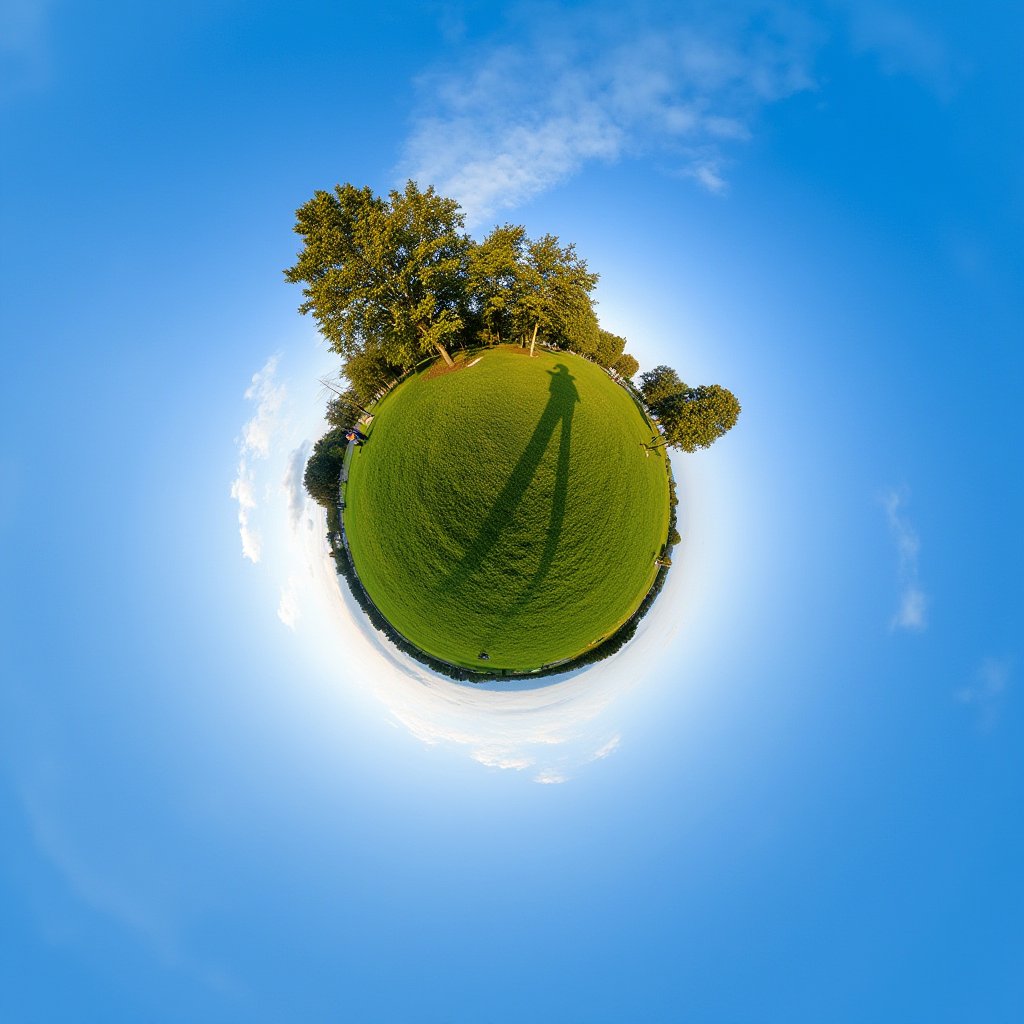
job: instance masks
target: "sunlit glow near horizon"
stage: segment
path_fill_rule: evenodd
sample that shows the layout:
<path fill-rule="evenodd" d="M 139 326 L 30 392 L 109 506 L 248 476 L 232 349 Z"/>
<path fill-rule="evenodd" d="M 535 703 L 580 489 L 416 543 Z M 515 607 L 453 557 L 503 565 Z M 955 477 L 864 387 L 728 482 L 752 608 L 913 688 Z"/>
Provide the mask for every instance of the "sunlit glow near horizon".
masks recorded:
<path fill-rule="evenodd" d="M 260 583 L 282 626 L 295 634 L 295 646 L 317 662 L 334 685 L 365 687 L 388 715 L 424 743 L 450 745 L 485 767 L 518 770 L 540 783 L 565 782 L 584 765 L 612 754 L 621 739 L 615 707 L 633 688 L 656 676 L 674 648 L 685 647 L 692 662 L 691 686 L 699 685 L 700 662 L 692 653 L 716 642 L 706 613 L 725 597 L 713 581 L 723 568 L 715 563 L 713 530 L 730 529 L 720 515 L 714 528 L 700 513 L 700 471 L 677 465 L 675 471 L 680 495 L 679 528 L 685 539 L 677 548 L 668 581 L 630 643 L 614 656 L 595 665 L 546 679 L 470 684 L 443 678 L 401 652 L 371 625 L 336 572 L 326 537 L 325 513 L 301 487 L 305 457 L 324 428 L 322 397 L 301 404 L 295 396 L 310 392 L 310 383 L 334 367 L 336 359 L 320 349 L 312 359 L 278 350 L 253 375 L 244 395 L 253 412 L 238 432 L 239 468 L 231 492 L 238 504 L 241 554 L 263 571 Z M 680 646 L 680 635 L 696 633 Z M 258 542 L 260 558 L 251 557 Z"/>

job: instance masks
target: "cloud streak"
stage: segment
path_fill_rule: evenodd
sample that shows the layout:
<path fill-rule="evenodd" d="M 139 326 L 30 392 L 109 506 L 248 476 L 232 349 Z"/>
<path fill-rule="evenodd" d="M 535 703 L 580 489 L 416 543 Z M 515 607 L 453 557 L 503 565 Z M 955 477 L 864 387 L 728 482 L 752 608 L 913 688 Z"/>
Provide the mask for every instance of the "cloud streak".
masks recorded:
<path fill-rule="evenodd" d="M 288 628 L 294 632 L 300 615 L 299 601 L 295 578 L 289 578 L 286 586 L 282 588 L 277 613 L 278 619 Z"/>
<path fill-rule="evenodd" d="M 919 562 L 920 542 L 916 531 L 906 516 L 904 511 L 909 501 L 909 493 L 906 487 L 890 490 L 883 495 L 882 500 L 890 532 L 896 546 L 898 558 L 898 574 L 900 585 L 900 596 L 897 609 L 890 621 L 890 628 L 919 632 L 927 628 L 929 600 L 919 582 Z"/>
<path fill-rule="evenodd" d="M 303 481 L 304 477 L 305 467 L 312 445 L 309 440 L 304 440 L 291 454 L 288 461 L 287 469 L 282 483 L 287 497 L 289 521 L 293 529 L 298 526 L 306 507 L 306 499 Z"/>
<path fill-rule="evenodd" d="M 957 691 L 956 696 L 961 703 L 972 706 L 977 710 L 981 727 L 987 730 L 994 726 L 1006 692 L 1010 683 L 1010 660 L 1006 658 L 996 658 L 988 657 L 976 669 L 970 684 Z"/>
<path fill-rule="evenodd" d="M 261 370 L 254 374 L 244 396 L 246 400 L 255 403 L 255 414 L 243 425 L 239 445 L 239 460 L 236 476 L 230 488 L 230 496 L 238 502 L 238 521 L 243 557 L 257 564 L 262 556 L 262 538 L 260 532 L 251 522 L 258 505 L 255 482 L 254 461 L 267 459 L 270 455 L 273 436 L 279 425 L 281 411 L 286 393 L 285 387 L 276 383 L 278 355 L 269 358 Z"/>
<path fill-rule="evenodd" d="M 765 106 L 815 87 L 811 65 L 822 34 L 808 19 L 775 6 L 709 5 L 680 13 L 673 5 L 652 5 L 639 9 L 592 5 L 580 10 L 536 9 L 518 44 L 481 48 L 456 71 L 433 70 L 419 79 L 420 109 L 404 153 L 404 172 L 459 200 L 472 226 L 502 209 L 513 208 L 571 177 L 587 163 L 651 155 L 667 158 L 672 169 L 713 193 L 725 192 L 728 150 L 750 138 L 759 113 Z"/>
<path fill-rule="evenodd" d="M 873 55 L 881 71 L 886 76 L 906 75 L 918 82 L 943 100 L 948 100 L 955 92 L 968 70 L 965 62 L 953 54 L 944 40 L 924 22 L 903 12 L 875 4 L 858 3 L 850 7 L 850 36 L 855 52 Z"/>

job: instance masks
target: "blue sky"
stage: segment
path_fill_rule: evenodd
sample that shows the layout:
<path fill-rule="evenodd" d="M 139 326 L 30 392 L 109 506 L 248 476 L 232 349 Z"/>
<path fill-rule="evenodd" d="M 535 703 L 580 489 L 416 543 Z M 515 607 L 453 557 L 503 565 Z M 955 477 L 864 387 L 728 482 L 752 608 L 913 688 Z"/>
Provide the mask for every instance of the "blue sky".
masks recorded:
<path fill-rule="evenodd" d="M 5 1021 L 359 1021 L 1018 1022 L 1024 1013 L 1022 597 L 1021 342 L 1024 337 L 1024 159 L 1020 13 L 1003 4 L 396 4 L 386 5 L 15 3 L 0 8 L 0 323 L 3 339 L 0 547 L 0 1017 Z M 411 668 L 360 626 L 325 563 L 319 516 L 295 489 L 296 469 L 320 427 L 317 377 L 335 367 L 280 273 L 294 258 L 293 211 L 316 189 L 346 180 L 385 192 L 412 174 L 459 199 L 477 236 L 505 219 L 573 241 L 599 274 L 599 315 L 646 367 L 668 361 L 690 383 L 725 383 L 744 404 L 739 426 L 708 453 L 676 458 L 685 536 L 669 586 L 632 646 L 617 659 L 542 691 L 463 690 Z"/>

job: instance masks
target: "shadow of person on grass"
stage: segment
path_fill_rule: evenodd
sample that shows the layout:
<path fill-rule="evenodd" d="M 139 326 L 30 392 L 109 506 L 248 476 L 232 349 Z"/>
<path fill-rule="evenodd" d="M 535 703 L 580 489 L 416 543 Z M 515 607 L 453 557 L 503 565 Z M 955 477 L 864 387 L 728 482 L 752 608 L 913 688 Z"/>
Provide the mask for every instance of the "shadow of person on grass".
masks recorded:
<path fill-rule="evenodd" d="M 576 404 L 581 402 L 573 377 L 565 365 L 557 364 L 555 370 L 550 370 L 549 399 L 541 417 L 527 445 L 465 554 L 448 579 L 448 584 L 457 587 L 479 569 L 510 524 L 536 473 L 556 429 L 561 428 L 555 484 L 550 517 L 544 545 L 538 567 L 524 595 L 517 603 L 517 607 L 522 607 L 546 576 L 554 558 L 565 516 L 570 465 L 570 446 L 572 422 Z"/>

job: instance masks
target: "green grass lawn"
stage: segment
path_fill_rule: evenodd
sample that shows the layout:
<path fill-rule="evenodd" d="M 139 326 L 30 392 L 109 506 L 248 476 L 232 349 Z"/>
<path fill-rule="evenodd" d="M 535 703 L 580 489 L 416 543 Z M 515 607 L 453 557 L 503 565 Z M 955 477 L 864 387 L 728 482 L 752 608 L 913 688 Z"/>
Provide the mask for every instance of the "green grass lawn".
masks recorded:
<path fill-rule="evenodd" d="M 636 609 L 655 577 L 655 559 L 667 537 L 669 514 L 667 473 L 663 451 L 646 457 L 641 445 L 653 432 L 641 408 L 599 367 L 571 354 L 538 352 L 532 359 L 521 349 L 503 348 L 485 351 L 476 365 L 417 375 L 396 388 L 378 407 L 368 443 L 354 453 L 347 486 L 345 524 L 356 569 L 372 599 L 396 629 L 428 654 L 465 666 L 527 670 L 580 653 L 615 630 Z M 491 656 L 486 664 L 477 659 L 483 650 Z"/>

